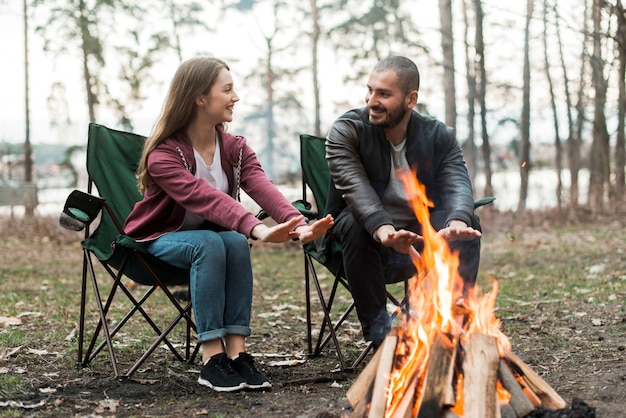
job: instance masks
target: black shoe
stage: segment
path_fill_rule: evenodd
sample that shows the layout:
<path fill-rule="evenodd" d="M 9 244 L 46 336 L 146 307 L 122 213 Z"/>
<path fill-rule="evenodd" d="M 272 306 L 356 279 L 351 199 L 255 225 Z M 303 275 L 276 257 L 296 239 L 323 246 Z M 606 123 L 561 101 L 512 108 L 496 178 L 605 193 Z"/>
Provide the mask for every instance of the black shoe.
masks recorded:
<path fill-rule="evenodd" d="M 202 366 L 198 383 L 208 387 L 218 392 L 228 392 L 241 390 L 247 387 L 246 382 L 243 377 L 238 374 L 232 367 L 232 363 L 225 353 L 220 353 L 211 357 L 207 363 Z"/>
<path fill-rule="evenodd" d="M 247 389 L 270 389 L 272 386 L 268 378 L 256 369 L 254 359 L 248 353 L 242 352 L 239 356 L 232 361 L 232 367 L 245 381 Z"/>

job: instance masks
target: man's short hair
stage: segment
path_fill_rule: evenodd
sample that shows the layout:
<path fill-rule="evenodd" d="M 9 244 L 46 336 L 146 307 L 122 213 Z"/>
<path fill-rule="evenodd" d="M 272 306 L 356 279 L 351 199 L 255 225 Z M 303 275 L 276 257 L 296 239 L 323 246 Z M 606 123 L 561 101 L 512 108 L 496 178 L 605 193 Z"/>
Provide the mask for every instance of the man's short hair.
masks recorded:
<path fill-rule="evenodd" d="M 376 64 L 373 70 L 375 72 L 394 71 L 398 76 L 398 82 L 405 95 L 414 90 L 419 90 L 420 78 L 418 69 L 415 63 L 411 60 L 402 56 L 393 56 L 385 58 Z"/>

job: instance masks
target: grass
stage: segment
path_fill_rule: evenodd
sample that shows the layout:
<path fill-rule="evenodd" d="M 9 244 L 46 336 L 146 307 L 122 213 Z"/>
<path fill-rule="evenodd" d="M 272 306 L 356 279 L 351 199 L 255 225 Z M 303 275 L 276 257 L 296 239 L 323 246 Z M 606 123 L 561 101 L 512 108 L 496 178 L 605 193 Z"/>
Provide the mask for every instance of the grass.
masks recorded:
<path fill-rule="evenodd" d="M 625 255 L 626 229 L 618 223 L 516 231 L 499 230 L 484 234 L 479 285 L 485 292 L 491 289 L 493 280 L 497 280 L 499 289 L 495 314 L 502 320 L 502 329 L 512 342 L 515 351 L 528 363 L 544 373 L 567 395 L 577 394 L 591 401 L 606 402 L 607 396 L 618 404 L 619 397 L 592 391 L 591 387 L 606 387 L 610 390 L 624 390 L 618 376 L 626 376 L 622 360 L 626 341 L 626 259 Z M 0 325 L 0 367 L 14 371 L 18 367 L 41 368 L 52 373 L 73 374 L 76 351 L 75 330 L 79 313 L 81 254 L 77 236 L 55 238 L 52 232 L 48 239 L 30 239 L 26 237 L 5 237 L 0 261 L 0 317 L 20 319 L 21 325 Z M 252 250 L 254 274 L 253 329 L 259 331 L 250 339 L 253 346 L 276 334 L 285 338 L 278 342 L 302 350 L 304 311 L 304 275 L 302 253 L 297 244 L 271 245 L 254 243 Z M 0 377 L 0 401 L 20 398 L 39 383 L 29 374 L 1 372 Z M 147 346 L 152 330 L 138 322 L 121 334 L 117 344 L 129 355 Z M 155 317 L 172 317 L 164 296 L 157 295 L 146 308 Z M 349 349 L 350 354 L 357 352 L 361 339 L 358 321 L 351 316 L 353 332 L 341 335 L 343 340 L 355 342 Z M 350 295 L 343 289 L 337 296 L 336 307 L 346 307 L 351 301 Z M 109 366 L 104 354 L 92 364 L 93 370 L 106 372 Z M 331 275 L 323 269 L 318 269 L 326 292 L 330 291 Z M 21 416 L 19 409 L 1 408 L 0 417 Z M 614 360 L 613 376 L 602 367 Z M 93 313 L 88 316 L 88 324 L 95 324 L 98 317 Z M 586 384 L 587 379 L 600 379 L 604 372 L 606 380 Z M 138 295 L 145 289 L 139 285 L 132 293 Z M 93 305 L 93 295 L 90 288 L 88 295 Z M 315 312 L 315 320 L 320 321 L 319 312 Z M 106 294 L 109 284 L 100 289 Z M 116 322 L 122 313 L 112 316 Z"/>

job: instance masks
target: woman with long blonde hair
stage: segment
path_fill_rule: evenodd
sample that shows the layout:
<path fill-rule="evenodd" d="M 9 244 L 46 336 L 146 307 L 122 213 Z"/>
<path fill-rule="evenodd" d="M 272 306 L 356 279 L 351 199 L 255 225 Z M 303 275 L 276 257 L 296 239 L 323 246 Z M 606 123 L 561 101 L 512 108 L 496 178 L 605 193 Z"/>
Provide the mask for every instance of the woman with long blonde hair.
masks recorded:
<path fill-rule="evenodd" d="M 137 173 L 139 188 L 144 196 L 135 206 L 125 223 L 125 234 L 145 244 L 148 251 L 169 264 L 190 270 L 190 291 L 198 337 L 202 350 L 203 364 L 198 382 L 217 391 L 234 391 L 244 389 L 268 389 L 272 387 L 267 377 L 257 370 L 252 356 L 245 351 L 245 338 L 251 334 L 250 321 L 252 298 L 252 271 L 248 238 L 277 243 L 295 239 L 307 243 L 320 237 L 334 223 L 331 215 L 309 225 L 265 174 L 253 150 L 248 146 L 244 137 L 225 132 L 225 124 L 232 121 L 235 104 L 238 100 L 230 70 L 224 61 L 214 58 L 195 58 L 181 63 L 173 78 L 153 134 L 147 139 Z M 240 189 L 244 191 L 278 223 L 274 226 L 267 226 L 242 206 L 238 198 Z"/>

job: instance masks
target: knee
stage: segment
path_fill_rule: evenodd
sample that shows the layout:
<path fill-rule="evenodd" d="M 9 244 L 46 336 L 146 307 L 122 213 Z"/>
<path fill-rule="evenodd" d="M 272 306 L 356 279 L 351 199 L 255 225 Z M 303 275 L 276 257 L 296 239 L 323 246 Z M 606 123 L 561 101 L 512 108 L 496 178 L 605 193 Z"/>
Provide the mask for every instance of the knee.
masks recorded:
<path fill-rule="evenodd" d="M 221 234 L 223 243 L 226 250 L 230 255 L 235 254 L 240 255 L 244 254 L 249 257 L 250 250 L 250 246 L 247 237 L 237 232 L 233 231 L 229 231 Z"/>

